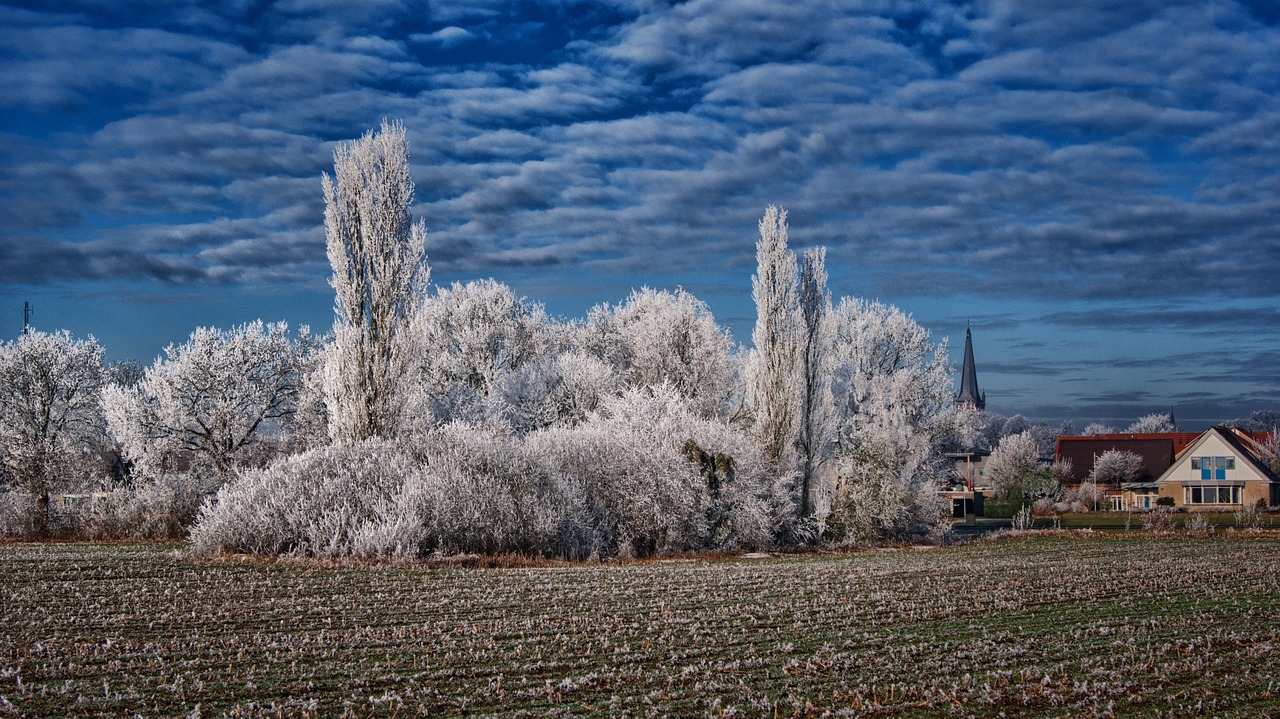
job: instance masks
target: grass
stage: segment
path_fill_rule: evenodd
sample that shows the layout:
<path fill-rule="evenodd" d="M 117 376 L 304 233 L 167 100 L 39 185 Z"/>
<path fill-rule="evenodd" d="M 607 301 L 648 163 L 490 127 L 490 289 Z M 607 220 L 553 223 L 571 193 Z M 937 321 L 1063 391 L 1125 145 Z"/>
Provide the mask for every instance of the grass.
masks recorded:
<path fill-rule="evenodd" d="M 935 549 L 607 565 L 498 568 L 332 565 L 242 559 L 194 560 L 173 545 L 0 544 L 0 713 L 24 716 L 813 716 L 1280 717 L 1280 553 L 1275 535 L 1220 532 L 1212 536 L 1031 536 Z"/>

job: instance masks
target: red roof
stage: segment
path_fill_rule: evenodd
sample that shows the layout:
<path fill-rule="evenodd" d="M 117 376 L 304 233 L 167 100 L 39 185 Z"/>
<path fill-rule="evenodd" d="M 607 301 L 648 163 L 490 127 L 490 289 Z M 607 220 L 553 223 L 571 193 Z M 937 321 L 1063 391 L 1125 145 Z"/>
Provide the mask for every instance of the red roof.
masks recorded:
<path fill-rule="evenodd" d="M 1143 457 L 1143 467 L 1137 481 L 1151 481 L 1161 476 L 1184 450 L 1203 434 L 1199 432 L 1172 432 L 1168 433 L 1119 433 L 1085 436 L 1064 436 L 1058 438 L 1055 453 L 1055 463 L 1070 459 L 1072 463 L 1072 477 L 1076 483 L 1084 481 L 1092 471 L 1095 459 L 1104 452 L 1114 450 L 1131 451 Z M 1234 430 L 1242 433 L 1260 442 L 1265 442 L 1271 433 Z"/>

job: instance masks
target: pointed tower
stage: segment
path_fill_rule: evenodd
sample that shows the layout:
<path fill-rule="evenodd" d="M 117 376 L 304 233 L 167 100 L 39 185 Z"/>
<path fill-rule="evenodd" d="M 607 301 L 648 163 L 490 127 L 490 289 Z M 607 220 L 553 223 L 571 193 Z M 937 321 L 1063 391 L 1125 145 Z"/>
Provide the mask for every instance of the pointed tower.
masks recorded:
<path fill-rule="evenodd" d="M 979 393 L 972 344 L 971 330 L 966 325 L 966 332 L 964 358 L 961 374 L 961 384 L 960 389 L 955 399 L 957 405 L 963 407 L 968 406 L 981 411 L 985 409 L 985 393 Z"/>

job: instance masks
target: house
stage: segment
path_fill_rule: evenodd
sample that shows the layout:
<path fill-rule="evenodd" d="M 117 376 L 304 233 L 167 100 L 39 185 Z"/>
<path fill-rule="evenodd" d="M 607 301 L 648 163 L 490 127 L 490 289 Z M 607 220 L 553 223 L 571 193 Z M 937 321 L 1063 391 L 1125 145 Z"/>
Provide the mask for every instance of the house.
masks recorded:
<path fill-rule="evenodd" d="M 1193 432 L 1172 432 L 1143 434 L 1123 433 L 1082 436 L 1059 436 L 1055 451 L 1055 463 L 1071 462 L 1071 471 L 1068 475 L 1067 484 L 1081 484 L 1091 476 L 1096 459 L 1107 451 L 1128 451 L 1142 456 L 1142 467 L 1137 481 L 1152 482 L 1172 465 L 1177 455 L 1196 440 L 1201 435 Z"/>
<path fill-rule="evenodd" d="M 1260 503 L 1272 506 L 1280 505 L 1280 478 L 1266 463 L 1264 445 L 1272 440 L 1270 433 L 1249 432 L 1236 428 L 1214 426 L 1202 433 L 1188 446 L 1179 453 L 1169 467 L 1152 483 L 1159 498 L 1171 498 L 1176 507 L 1192 510 L 1200 509 L 1232 511 Z M 1150 494 L 1150 489 L 1143 488 L 1142 493 Z M 1130 490 L 1130 484 L 1121 489 Z"/>

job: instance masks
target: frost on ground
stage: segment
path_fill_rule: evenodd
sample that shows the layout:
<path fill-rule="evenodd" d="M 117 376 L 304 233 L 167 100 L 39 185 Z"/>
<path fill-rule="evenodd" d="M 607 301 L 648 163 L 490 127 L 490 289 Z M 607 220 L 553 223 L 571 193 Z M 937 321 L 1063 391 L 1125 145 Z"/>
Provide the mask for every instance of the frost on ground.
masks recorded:
<path fill-rule="evenodd" d="M 469 570 L 185 558 L 170 545 L 0 545 L 0 713 L 28 716 L 458 716 L 997 716 L 1260 717 L 1280 712 L 1280 559 L 1273 537 L 1220 534 L 1212 537 L 1106 538 L 1030 537 L 916 552 L 891 551 L 708 561 Z"/>

